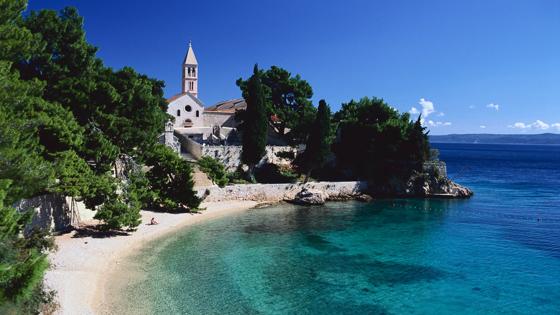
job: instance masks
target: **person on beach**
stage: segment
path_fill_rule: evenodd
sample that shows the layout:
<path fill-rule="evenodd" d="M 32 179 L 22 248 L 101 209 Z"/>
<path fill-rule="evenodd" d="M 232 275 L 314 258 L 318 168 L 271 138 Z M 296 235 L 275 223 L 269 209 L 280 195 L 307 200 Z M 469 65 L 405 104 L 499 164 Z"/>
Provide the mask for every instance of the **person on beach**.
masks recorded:
<path fill-rule="evenodd" d="M 154 218 L 156 217 L 152 217 L 150 223 L 150 225 L 157 225 L 158 223 L 158 221 Z"/>

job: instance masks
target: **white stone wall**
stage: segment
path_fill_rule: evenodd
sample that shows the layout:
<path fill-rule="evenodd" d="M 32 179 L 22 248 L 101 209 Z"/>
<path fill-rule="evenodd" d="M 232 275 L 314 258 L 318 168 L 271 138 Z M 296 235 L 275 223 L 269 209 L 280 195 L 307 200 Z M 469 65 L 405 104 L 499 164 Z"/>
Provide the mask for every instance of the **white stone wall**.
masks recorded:
<path fill-rule="evenodd" d="M 169 103 L 167 113 L 171 115 L 175 118 L 174 125 L 175 128 L 180 128 L 184 127 L 185 120 L 189 119 L 193 122 L 193 127 L 200 127 L 204 126 L 203 117 L 204 108 L 195 101 L 191 96 L 186 94 L 173 101 Z M 185 109 L 187 105 L 191 107 L 191 111 L 190 112 Z M 180 111 L 180 115 L 178 117 L 177 112 Z M 195 115 L 198 111 L 198 117 Z"/>
<path fill-rule="evenodd" d="M 203 116 L 204 126 L 213 126 L 217 125 L 218 126 L 225 127 L 236 128 L 238 124 L 235 120 L 235 113 L 209 112 L 204 112 Z"/>
<path fill-rule="evenodd" d="M 225 166 L 228 171 L 233 171 L 239 166 L 240 162 L 242 146 L 232 146 L 234 145 L 223 146 L 203 145 L 201 148 L 202 152 L 201 153 L 202 156 L 209 156 L 218 160 Z M 292 162 L 288 159 L 280 158 L 276 154 L 280 152 L 293 152 L 297 154 L 297 149 L 290 146 L 266 146 L 266 153 L 259 163 L 259 165 L 270 163 L 280 165 L 288 165 Z"/>
<path fill-rule="evenodd" d="M 346 182 L 314 182 L 290 184 L 242 184 L 226 186 L 222 188 L 214 186 L 199 189 L 198 193 L 200 197 L 208 190 L 209 194 L 204 201 L 213 202 L 240 200 L 249 200 L 263 202 L 275 202 L 283 200 L 292 200 L 298 192 L 305 188 L 322 191 L 330 198 L 335 199 L 338 197 L 350 196 L 357 195 L 364 192 L 367 188 L 367 183 L 360 181 L 350 181 Z"/>
<path fill-rule="evenodd" d="M 46 194 L 27 199 L 23 199 L 13 206 L 20 212 L 31 210 L 35 212 L 32 222 L 24 230 L 29 231 L 34 228 L 44 229 L 56 232 L 65 230 L 72 226 L 77 226 L 82 222 L 91 220 L 95 214 L 95 211 L 88 210 L 82 202 L 78 202 L 69 197 L 65 197 L 55 194 Z"/>

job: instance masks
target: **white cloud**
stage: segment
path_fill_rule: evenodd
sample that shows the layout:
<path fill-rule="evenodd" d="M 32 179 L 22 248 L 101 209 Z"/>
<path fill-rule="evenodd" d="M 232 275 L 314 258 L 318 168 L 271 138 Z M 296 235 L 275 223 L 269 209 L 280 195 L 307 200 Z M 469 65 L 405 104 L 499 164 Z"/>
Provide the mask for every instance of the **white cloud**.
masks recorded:
<path fill-rule="evenodd" d="M 498 104 L 491 103 L 485 106 L 488 108 L 489 108 L 493 109 L 497 111 L 499 111 L 499 109 L 500 105 Z"/>
<path fill-rule="evenodd" d="M 448 126 L 452 125 L 452 123 L 450 122 L 444 122 L 438 121 L 428 120 L 426 124 L 424 125 L 427 125 L 431 127 Z"/>
<path fill-rule="evenodd" d="M 526 124 L 521 122 L 517 122 L 512 125 L 507 126 L 510 128 L 524 129 L 529 128 L 530 128 L 530 125 L 526 125 Z"/>
<path fill-rule="evenodd" d="M 437 127 L 442 126 L 449 126 L 453 123 L 449 122 L 446 122 L 430 120 L 425 119 L 432 114 L 438 113 L 437 114 L 438 117 L 442 117 L 445 116 L 445 113 L 436 111 L 434 104 L 430 101 L 424 98 L 420 98 L 418 102 L 421 108 L 413 107 L 408 111 L 412 115 L 416 115 L 421 114 L 421 122 L 423 126 Z"/>
<path fill-rule="evenodd" d="M 422 108 L 422 115 L 425 119 L 426 118 L 435 111 L 435 110 L 433 102 L 430 101 L 423 98 L 421 98 L 418 103 Z"/>
<path fill-rule="evenodd" d="M 511 128 L 527 130 L 547 130 L 551 128 L 554 128 L 560 131 L 560 123 L 555 123 L 549 124 L 541 120 L 536 120 L 535 122 L 531 123 L 517 122 L 512 125 L 507 126 Z"/>
<path fill-rule="evenodd" d="M 532 125 L 532 127 L 536 129 L 545 130 L 550 128 L 550 125 L 540 120 L 536 120 Z"/>
<path fill-rule="evenodd" d="M 480 125 L 481 130 L 482 129 L 486 129 L 486 125 Z"/>
<path fill-rule="evenodd" d="M 469 105 L 469 109 L 474 109 L 477 107 L 474 105 Z"/>

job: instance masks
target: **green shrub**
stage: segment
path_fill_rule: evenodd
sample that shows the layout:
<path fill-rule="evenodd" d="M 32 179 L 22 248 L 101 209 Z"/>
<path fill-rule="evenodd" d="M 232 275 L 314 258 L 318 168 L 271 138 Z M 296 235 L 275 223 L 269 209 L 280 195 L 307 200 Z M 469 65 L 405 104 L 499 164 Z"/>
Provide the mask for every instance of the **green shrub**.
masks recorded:
<path fill-rule="evenodd" d="M 228 172 L 227 174 L 228 182 L 232 184 L 248 184 L 252 182 L 247 181 L 244 172 L 240 169 L 238 169 L 233 172 Z"/>
<path fill-rule="evenodd" d="M 281 167 L 275 164 L 268 163 L 263 165 L 256 169 L 255 174 L 255 179 L 260 183 L 293 183 L 297 181 L 299 175 L 294 173 L 291 169 Z"/>
<path fill-rule="evenodd" d="M 225 167 L 221 162 L 213 158 L 207 156 L 203 156 L 198 162 L 199 167 L 201 171 L 207 174 L 214 184 L 218 185 L 219 187 L 223 187 L 228 184 L 229 181 Z"/>

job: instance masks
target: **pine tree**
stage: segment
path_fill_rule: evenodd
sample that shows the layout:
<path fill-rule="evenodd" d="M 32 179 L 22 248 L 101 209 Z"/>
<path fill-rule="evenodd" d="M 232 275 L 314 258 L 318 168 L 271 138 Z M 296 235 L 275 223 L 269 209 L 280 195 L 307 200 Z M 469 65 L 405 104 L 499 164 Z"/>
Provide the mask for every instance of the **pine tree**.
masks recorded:
<path fill-rule="evenodd" d="M 247 107 L 241 116 L 243 121 L 240 125 L 241 136 L 242 140 L 242 149 L 241 158 L 242 162 L 248 165 L 249 169 L 248 173 L 251 181 L 254 181 L 254 168 L 265 154 L 268 131 L 267 106 L 264 96 L 263 86 L 261 80 L 261 74 L 256 63 L 255 63 L 253 74 L 248 83 L 246 97 Z"/>
<path fill-rule="evenodd" d="M 330 109 L 324 100 L 320 100 L 316 116 L 309 134 L 306 144 L 306 149 L 299 160 L 301 169 L 306 172 L 306 177 L 305 182 L 307 182 L 312 171 L 323 166 L 330 153 L 331 135 L 331 114 Z"/>
<path fill-rule="evenodd" d="M 32 212 L 20 213 L 15 209 L 4 205 L 6 194 L 10 185 L 10 180 L 0 180 L 0 313 L 13 313 L 21 314 L 34 313 L 39 305 L 29 305 L 37 302 L 33 300 L 41 300 L 46 296 L 41 285 L 43 276 L 49 265 L 45 251 L 53 247 L 52 240 L 45 238 L 41 232 L 35 231 L 23 238 L 22 233 L 24 228 L 32 219 Z"/>

